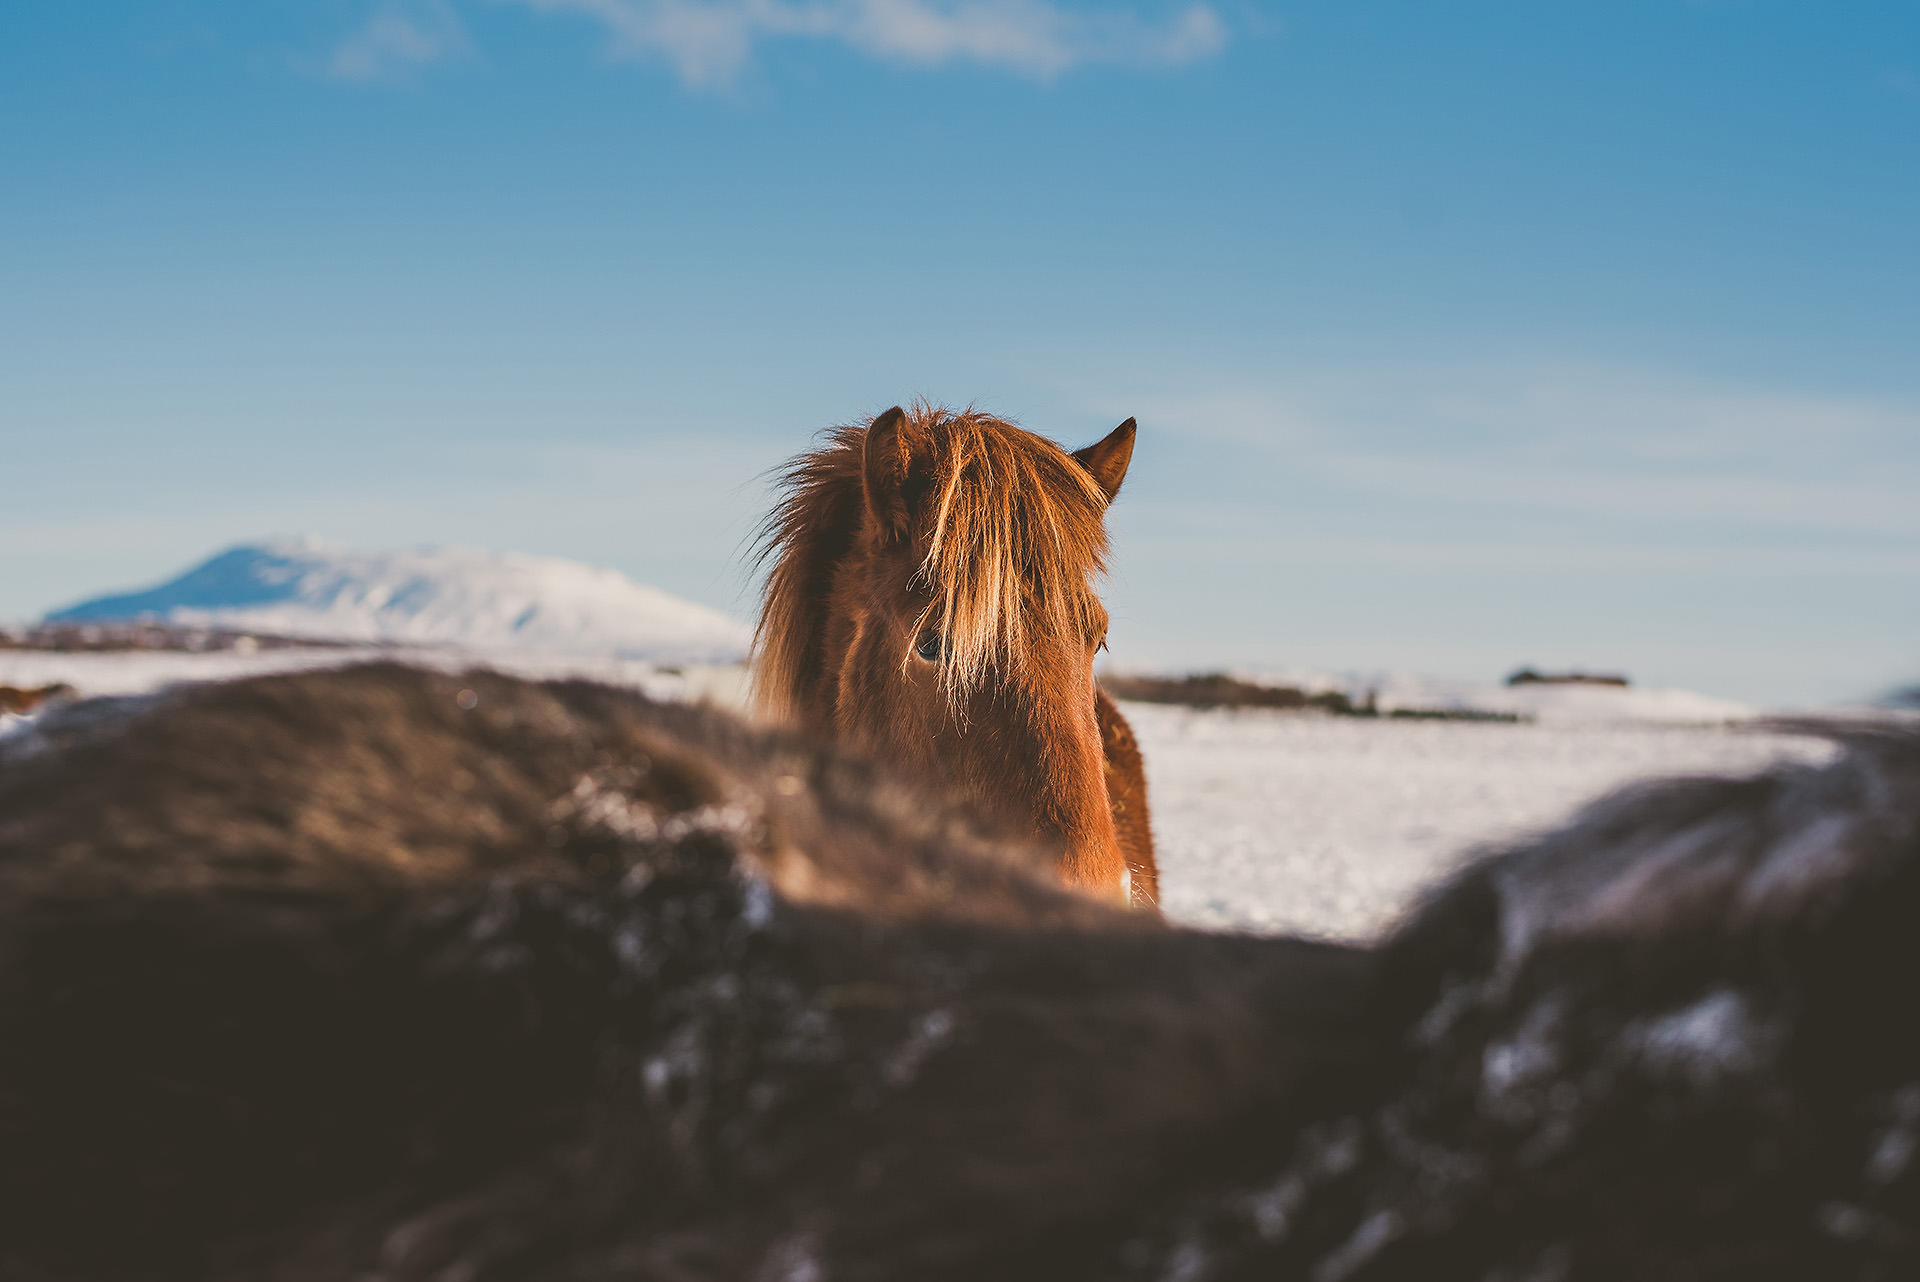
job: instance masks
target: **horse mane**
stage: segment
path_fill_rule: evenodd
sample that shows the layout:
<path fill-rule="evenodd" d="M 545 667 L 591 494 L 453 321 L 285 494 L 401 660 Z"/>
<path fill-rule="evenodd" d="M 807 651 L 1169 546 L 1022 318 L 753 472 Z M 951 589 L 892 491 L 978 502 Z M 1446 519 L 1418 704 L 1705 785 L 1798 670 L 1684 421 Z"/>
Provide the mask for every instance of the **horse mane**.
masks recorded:
<path fill-rule="evenodd" d="M 942 633 L 941 680 L 955 703 L 979 687 L 995 666 L 1021 671 L 1038 644 L 1089 629 L 1099 611 L 1088 580 L 1105 569 L 1107 497 L 1087 471 L 1057 444 L 989 414 L 915 402 L 902 429 L 926 478 L 917 534 L 927 549 L 915 577 L 930 597 L 918 625 Z M 822 712 L 826 633 L 836 570 L 857 549 L 868 518 L 863 487 L 863 449 L 872 418 L 829 430 L 825 447 L 794 458 L 781 477 L 782 498 L 759 531 L 757 561 L 770 562 L 754 644 L 754 686 L 762 710 L 780 720 Z"/>

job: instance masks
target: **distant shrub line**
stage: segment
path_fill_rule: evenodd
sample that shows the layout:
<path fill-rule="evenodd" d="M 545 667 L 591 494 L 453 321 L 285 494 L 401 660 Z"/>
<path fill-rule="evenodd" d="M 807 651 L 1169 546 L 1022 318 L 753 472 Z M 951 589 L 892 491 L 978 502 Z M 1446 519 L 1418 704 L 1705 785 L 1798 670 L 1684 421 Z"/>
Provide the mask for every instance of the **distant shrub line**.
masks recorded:
<path fill-rule="evenodd" d="M 1359 704 L 1343 691 L 1331 690 L 1310 693 L 1297 687 L 1257 684 L 1218 672 L 1177 677 L 1103 676 L 1100 683 L 1116 699 L 1208 709 L 1227 708 L 1263 708 L 1290 711 L 1316 711 L 1343 717 L 1412 720 L 1430 720 L 1517 723 L 1524 719 L 1517 714 L 1467 709 L 1380 709 L 1373 691 Z"/>
<path fill-rule="evenodd" d="M 41 623 L 0 629 L 0 650 L 27 650 L 69 653 L 84 652 L 206 652 L 322 648 L 341 648 L 351 642 L 260 634 L 227 628 L 190 627 L 152 622 L 105 622 L 97 623 Z"/>

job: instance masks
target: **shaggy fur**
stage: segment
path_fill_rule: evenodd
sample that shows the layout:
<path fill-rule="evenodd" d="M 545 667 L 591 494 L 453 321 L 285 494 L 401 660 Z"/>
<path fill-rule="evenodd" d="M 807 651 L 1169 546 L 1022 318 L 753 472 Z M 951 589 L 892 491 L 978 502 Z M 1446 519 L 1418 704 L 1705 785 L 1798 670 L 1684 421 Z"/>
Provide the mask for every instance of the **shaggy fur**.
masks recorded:
<path fill-rule="evenodd" d="M 1313 1081 L 1351 1082 L 1371 1056 L 1348 1035 L 1363 961 L 1337 947 L 1175 935 L 1031 876 L 1031 859 L 958 809 L 852 761 L 714 715 L 601 688 L 375 667 L 255 681 L 69 710 L 0 759 L 0 1277 L 40 1279 L 742 1279 L 814 1276 L 855 1279 L 1063 1276 L 1232 1147 L 1289 1132 Z M 819 892 L 805 908 L 773 897 L 765 879 L 775 869 Z"/>
<path fill-rule="evenodd" d="M 1475 867 L 1441 890 L 1383 950 L 1384 978 L 1373 1016 L 1402 1031 L 1391 1085 L 1367 1108 L 1309 1127 L 1261 1171 L 1167 1209 L 1156 1243 L 1122 1276 L 1161 1277 L 1179 1260 L 1194 1278 L 1415 1282 L 1427 1279 L 1893 1279 L 1920 1276 L 1920 1021 L 1920 732 L 1856 730 L 1832 766 L 1784 768 L 1758 778 L 1673 781 L 1641 786 L 1594 805 L 1566 829 Z"/>
<path fill-rule="evenodd" d="M 1143 775 L 1128 727 L 1110 702 L 1096 698 L 1090 668 L 1106 632 L 1106 616 L 1092 585 L 1108 549 L 1103 514 L 1120 485 L 1132 447 L 1132 422 L 1078 455 L 988 414 L 920 405 L 831 433 L 826 447 L 795 460 L 784 480 L 785 496 L 763 531 L 762 557 L 770 563 L 755 644 L 755 685 L 761 706 L 774 720 L 801 726 L 894 764 L 951 783 L 983 808 L 1020 820 L 1056 853 L 1051 861 L 1066 884 L 1153 906 L 1156 881 Z"/>
<path fill-rule="evenodd" d="M 376 666 L 74 706 L 0 740 L 0 1277 L 38 1282 L 402 1280 L 1149 1279 L 1901 1279 L 1920 1271 L 1920 933 L 1920 734 L 1863 732 L 1832 765 L 1642 788 L 1597 805 L 1564 831 L 1475 866 L 1376 951 L 1165 930 L 1056 887 L 960 807 L 794 739 L 603 688 Z M 767 889 L 777 867 L 809 877 L 843 905 L 797 904 Z"/>

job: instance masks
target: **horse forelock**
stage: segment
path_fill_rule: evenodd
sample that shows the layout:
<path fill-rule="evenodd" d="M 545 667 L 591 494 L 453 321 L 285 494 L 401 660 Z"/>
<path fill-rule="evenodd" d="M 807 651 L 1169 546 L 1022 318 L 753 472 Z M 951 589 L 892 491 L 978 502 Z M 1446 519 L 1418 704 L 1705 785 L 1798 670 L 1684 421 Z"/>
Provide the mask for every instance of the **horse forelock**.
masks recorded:
<path fill-rule="evenodd" d="M 935 495 L 926 516 L 926 552 L 918 574 L 931 594 L 920 627 L 937 629 L 942 637 L 941 678 L 951 699 L 978 688 L 997 665 L 1019 673 L 1032 669 L 1034 656 L 1062 640 L 1085 635 L 1098 608 L 1090 579 L 1104 568 L 1107 543 L 1103 515 L 1108 500 L 1091 477 L 1060 447 L 1004 421 L 969 412 L 940 418 L 936 430 Z"/>
<path fill-rule="evenodd" d="M 1060 446 L 991 415 L 916 403 L 905 424 L 917 450 L 924 450 L 927 484 L 917 517 L 916 536 L 926 548 L 914 576 L 930 598 L 917 626 L 942 634 L 941 682 L 955 703 L 982 685 L 996 667 L 1031 677 L 1040 653 L 1091 628 L 1099 610 L 1091 579 L 1106 567 L 1105 496 L 1093 478 Z M 755 643 L 755 690 L 764 711 L 789 719 L 804 711 L 823 672 L 833 576 L 841 563 L 859 551 L 868 518 L 863 492 L 862 455 L 868 423 L 834 428 L 825 447 L 795 458 L 782 478 L 783 497 L 759 533 L 759 557 L 771 561 Z"/>

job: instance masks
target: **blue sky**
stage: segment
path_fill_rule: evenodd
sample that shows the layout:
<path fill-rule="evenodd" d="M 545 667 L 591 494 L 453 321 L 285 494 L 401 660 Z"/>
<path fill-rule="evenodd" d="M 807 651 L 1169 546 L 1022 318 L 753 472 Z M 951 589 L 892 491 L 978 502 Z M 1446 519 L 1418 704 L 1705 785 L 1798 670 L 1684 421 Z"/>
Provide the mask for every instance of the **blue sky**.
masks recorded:
<path fill-rule="evenodd" d="M 452 543 L 580 557 L 742 614 L 752 605 L 741 546 L 767 499 L 760 475 L 827 425 L 915 396 L 979 403 L 1075 445 L 1136 414 L 1144 433 L 1115 524 L 1114 653 L 1122 665 L 1362 668 L 1493 679 L 1521 662 L 1624 668 L 1639 679 L 1781 704 L 1862 696 L 1920 673 L 1920 2 L 1182 3 L 1094 6 L 1051 0 L 104 0 L 7 6 L 0 31 L 0 619 L 164 577 L 224 544 L 284 532 L 367 546 Z"/>

